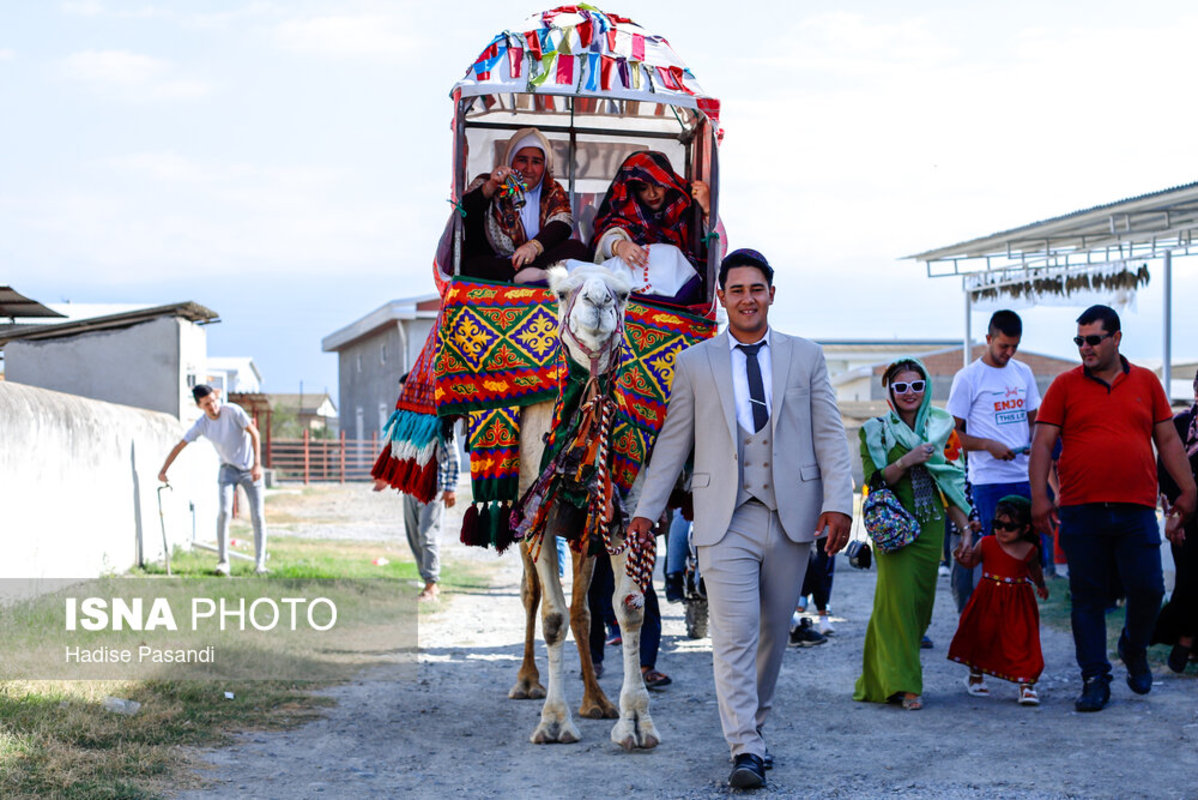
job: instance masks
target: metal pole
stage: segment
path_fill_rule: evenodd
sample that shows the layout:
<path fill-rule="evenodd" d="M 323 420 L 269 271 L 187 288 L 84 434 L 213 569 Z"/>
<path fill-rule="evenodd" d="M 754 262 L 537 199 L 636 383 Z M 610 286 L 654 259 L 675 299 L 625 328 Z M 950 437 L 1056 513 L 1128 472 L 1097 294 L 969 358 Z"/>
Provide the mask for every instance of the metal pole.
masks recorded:
<path fill-rule="evenodd" d="M 963 365 L 967 367 L 971 361 L 971 342 L 972 338 L 971 329 L 971 320 L 972 310 L 971 293 L 965 283 L 964 277 L 962 283 L 965 301 L 964 335 L 963 352 Z"/>
<path fill-rule="evenodd" d="M 1163 355 L 1162 380 L 1167 398 L 1172 402 L 1171 389 L 1171 315 L 1172 273 L 1172 252 L 1167 250 L 1164 254 L 1163 312 Z"/>
<path fill-rule="evenodd" d="M 310 437 L 308 428 L 304 428 L 302 441 L 303 447 L 303 482 L 305 486 L 309 484 L 310 478 L 310 464 L 309 441 Z"/>

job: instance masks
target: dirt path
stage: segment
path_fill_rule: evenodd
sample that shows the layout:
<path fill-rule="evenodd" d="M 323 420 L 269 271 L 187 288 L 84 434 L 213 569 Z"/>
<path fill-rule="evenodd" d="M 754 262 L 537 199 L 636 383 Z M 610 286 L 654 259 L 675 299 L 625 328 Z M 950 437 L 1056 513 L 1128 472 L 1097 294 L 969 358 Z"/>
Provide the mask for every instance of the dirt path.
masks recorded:
<path fill-rule="evenodd" d="M 526 741 L 539 717 L 540 702 L 506 700 L 520 658 L 519 559 L 465 549 L 448 533 L 443 540 L 443 557 L 485 564 L 489 586 L 450 595 L 420 618 L 420 672 L 413 682 L 362 681 L 328 691 L 338 702 L 326 718 L 289 732 L 243 734 L 236 746 L 201 754 L 211 765 L 211 788 L 178 793 L 181 800 L 220 798 L 519 798 L 555 795 L 570 798 L 716 798 L 739 794 L 723 786 L 729 767 L 716 711 L 708 641 L 686 639 L 679 605 L 663 605 L 664 637 L 658 667 L 672 676 L 674 684 L 655 694 L 652 712 L 664 742 L 654 751 L 626 754 L 608 740 L 612 721 L 580 720 L 581 743 L 538 747 Z M 1038 709 L 1017 706 L 1014 687 L 994 681 L 994 697 L 970 698 L 960 684 L 965 669 L 944 659 L 957 620 L 945 579 L 941 579 L 931 635 L 936 648 L 924 652 L 926 708 L 916 713 L 851 701 L 876 577 L 839 561 L 831 605 L 837 633 L 826 646 L 788 650 L 766 736 L 778 763 L 760 797 L 797 798 L 927 797 L 936 798 L 1198 798 L 1198 681 L 1159 672 L 1151 695 L 1139 698 L 1127 688 L 1117 665 L 1111 705 L 1100 714 L 1078 715 L 1072 705 L 1079 684 L 1069 634 L 1043 630 L 1046 670 Z M 340 515 L 353 514 L 355 538 L 399 537 L 397 502 L 351 487 L 316 499 L 315 524 L 294 523 L 292 532 L 328 536 Z M 621 680 L 619 654 L 609 647 L 603 687 L 614 700 Z M 568 696 L 576 710 L 580 696 L 576 650 L 567 644 Z"/>

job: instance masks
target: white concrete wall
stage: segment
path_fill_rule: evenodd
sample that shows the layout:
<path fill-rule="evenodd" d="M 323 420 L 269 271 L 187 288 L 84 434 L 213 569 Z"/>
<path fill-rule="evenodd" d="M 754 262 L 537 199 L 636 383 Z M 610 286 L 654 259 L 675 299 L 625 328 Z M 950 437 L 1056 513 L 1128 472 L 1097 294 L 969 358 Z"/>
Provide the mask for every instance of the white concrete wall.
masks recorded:
<path fill-rule="evenodd" d="M 188 376 L 200 375 L 206 360 L 206 333 L 202 327 L 181 318 L 161 317 L 125 329 L 91 332 L 61 339 L 10 342 L 5 348 L 6 378 L 11 381 L 104 401 L 164 412 L 187 421 L 196 419 L 199 413 L 191 397 Z"/>
<path fill-rule="evenodd" d="M 4 557 L 0 561 L 0 578 L 88 578 L 129 568 L 138 562 L 139 542 L 144 561 L 161 561 L 163 548 L 157 493 L 157 473 L 167 453 L 182 437 L 184 426 L 173 416 L 4 381 L 0 383 L 0 535 L 4 544 Z M 213 447 L 202 441 L 187 447 L 170 471 L 172 490 L 162 492 L 166 533 L 172 546 L 190 541 L 193 524 L 188 502 L 194 502 L 198 537 L 205 542 L 214 538 L 217 499 L 216 481 L 218 462 Z"/>

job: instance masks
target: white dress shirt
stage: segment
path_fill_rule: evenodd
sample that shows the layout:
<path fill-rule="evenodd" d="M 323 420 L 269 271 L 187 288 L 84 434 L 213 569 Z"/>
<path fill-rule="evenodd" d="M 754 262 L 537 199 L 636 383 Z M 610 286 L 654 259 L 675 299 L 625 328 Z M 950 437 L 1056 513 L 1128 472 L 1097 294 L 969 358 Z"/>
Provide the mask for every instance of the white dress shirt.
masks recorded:
<path fill-rule="evenodd" d="M 729 333 L 728 338 L 731 350 L 732 375 L 737 421 L 746 431 L 753 432 L 756 428 L 753 417 L 752 405 L 747 373 L 747 354 L 737 346 L 741 343 Z M 767 412 L 772 416 L 772 361 L 769 343 L 769 328 L 767 332 L 758 342 L 746 343 L 751 345 L 759 342 L 765 344 L 757 352 L 756 356 L 761 373 Z"/>

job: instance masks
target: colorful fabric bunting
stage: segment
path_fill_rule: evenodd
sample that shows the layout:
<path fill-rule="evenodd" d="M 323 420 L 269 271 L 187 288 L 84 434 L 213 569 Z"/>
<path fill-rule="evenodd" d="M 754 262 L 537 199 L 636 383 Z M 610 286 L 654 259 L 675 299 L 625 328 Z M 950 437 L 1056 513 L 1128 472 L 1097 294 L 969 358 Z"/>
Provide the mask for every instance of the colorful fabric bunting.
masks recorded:
<path fill-rule="evenodd" d="M 601 74 L 600 79 L 601 87 L 603 91 L 610 91 L 612 87 L 612 79 L 613 71 L 616 66 L 616 59 L 606 55 L 600 55 L 600 70 Z"/>
<path fill-rule="evenodd" d="M 587 91 L 593 92 L 598 90 L 599 86 L 599 64 L 600 58 L 599 54 L 594 53 L 590 53 L 585 56 L 586 60 L 586 80 L 585 87 Z"/>
<path fill-rule="evenodd" d="M 524 49 L 509 41 L 507 52 L 509 64 L 509 73 L 511 78 L 519 78 L 522 72 Z"/>
<path fill-rule="evenodd" d="M 538 31 L 524 32 L 524 37 L 528 47 L 528 51 L 534 60 L 540 61 L 542 57 L 541 40 Z"/>
<path fill-rule="evenodd" d="M 576 57 L 562 54 L 557 57 L 556 74 L 556 83 L 564 85 L 573 85 L 574 81 L 574 68 Z"/>
<path fill-rule="evenodd" d="M 641 34 L 632 34 L 631 39 L 631 56 L 633 60 L 643 62 L 645 55 L 645 37 Z"/>

